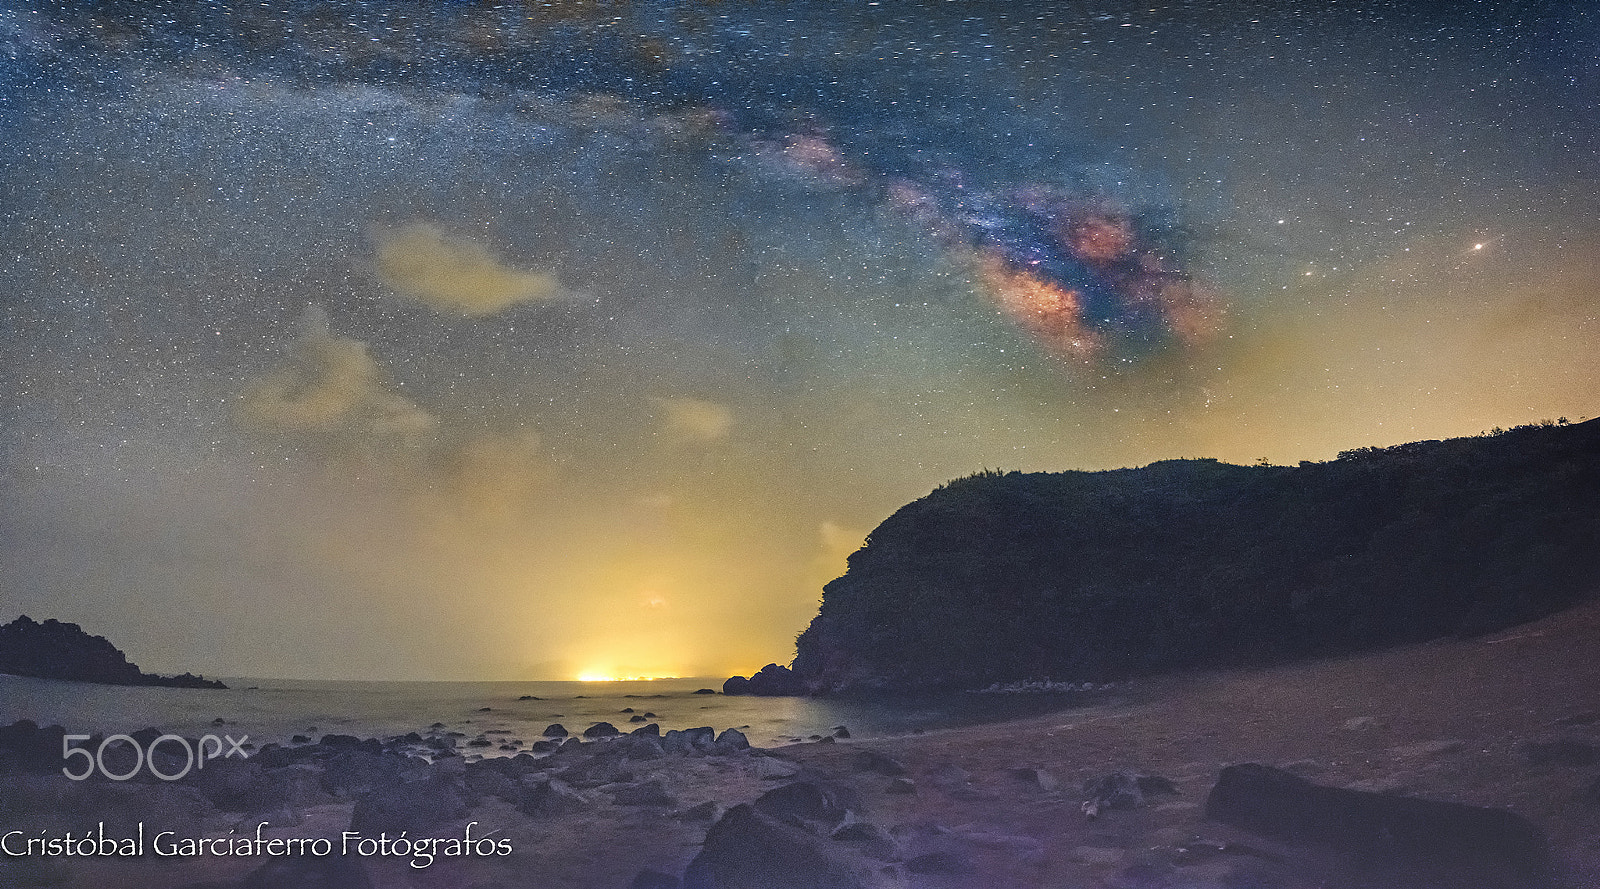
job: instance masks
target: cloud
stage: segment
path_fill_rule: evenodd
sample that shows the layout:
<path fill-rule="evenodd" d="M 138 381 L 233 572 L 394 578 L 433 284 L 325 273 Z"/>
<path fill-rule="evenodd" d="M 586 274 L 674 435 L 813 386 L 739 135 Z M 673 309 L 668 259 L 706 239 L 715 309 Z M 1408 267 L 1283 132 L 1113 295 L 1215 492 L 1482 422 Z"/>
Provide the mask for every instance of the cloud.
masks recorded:
<path fill-rule="evenodd" d="M 384 284 L 437 310 L 472 316 L 489 315 L 520 303 L 544 301 L 558 297 L 564 290 L 555 276 L 547 272 L 524 270 L 504 264 L 485 248 L 469 240 L 448 236 L 436 227 L 421 223 L 394 230 L 381 231 L 375 235 L 377 274 Z"/>
<path fill-rule="evenodd" d="M 660 418 L 664 429 L 672 435 L 693 441 L 710 443 L 727 438 L 734 423 L 733 413 L 727 406 L 711 401 L 686 397 L 673 397 L 654 399 L 661 410 Z"/>
<path fill-rule="evenodd" d="M 312 304 L 299 321 L 300 330 L 282 367 L 247 383 L 234 417 L 248 429 L 278 433 L 331 468 L 357 468 L 361 477 L 409 503 L 410 515 L 431 530 L 476 535 L 488 530 L 514 528 L 530 516 L 529 507 L 550 473 L 538 435 L 530 431 L 506 432 L 446 429 L 436 416 L 388 387 L 365 342 L 332 333 L 323 307 Z"/>
<path fill-rule="evenodd" d="M 335 435 L 374 444 L 418 446 L 438 427 L 438 419 L 413 402 L 387 388 L 365 342 L 332 334 L 326 312 L 319 305 L 310 305 L 300 320 L 300 330 L 285 366 L 246 385 L 238 411 L 239 417 L 251 425 L 283 431 Z"/>

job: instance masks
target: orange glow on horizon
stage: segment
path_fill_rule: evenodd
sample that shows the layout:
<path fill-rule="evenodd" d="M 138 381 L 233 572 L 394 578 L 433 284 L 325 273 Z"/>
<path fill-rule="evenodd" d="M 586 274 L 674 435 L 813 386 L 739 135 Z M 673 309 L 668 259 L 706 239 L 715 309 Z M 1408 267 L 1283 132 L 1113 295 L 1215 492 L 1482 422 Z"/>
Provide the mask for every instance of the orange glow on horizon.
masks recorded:
<path fill-rule="evenodd" d="M 637 675 L 611 675 L 602 671 L 584 671 L 577 676 L 576 681 L 585 682 L 653 681 L 681 678 L 674 675 L 659 674 Z"/>

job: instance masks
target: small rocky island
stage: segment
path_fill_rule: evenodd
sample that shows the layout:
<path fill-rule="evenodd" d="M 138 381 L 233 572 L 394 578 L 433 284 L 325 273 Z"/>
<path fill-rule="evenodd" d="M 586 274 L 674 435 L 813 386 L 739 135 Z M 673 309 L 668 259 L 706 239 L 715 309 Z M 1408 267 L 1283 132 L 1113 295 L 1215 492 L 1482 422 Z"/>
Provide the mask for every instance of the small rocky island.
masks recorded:
<path fill-rule="evenodd" d="M 114 685 L 217 689 L 227 688 L 223 683 L 186 673 L 176 676 L 163 676 L 147 673 L 128 661 L 126 655 L 102 636 L 88 634 L 76 624 L 47 619 L 41 623 L 23 615 L 0 628 L 0 673 L 40 678 L 87 682 Z"/>

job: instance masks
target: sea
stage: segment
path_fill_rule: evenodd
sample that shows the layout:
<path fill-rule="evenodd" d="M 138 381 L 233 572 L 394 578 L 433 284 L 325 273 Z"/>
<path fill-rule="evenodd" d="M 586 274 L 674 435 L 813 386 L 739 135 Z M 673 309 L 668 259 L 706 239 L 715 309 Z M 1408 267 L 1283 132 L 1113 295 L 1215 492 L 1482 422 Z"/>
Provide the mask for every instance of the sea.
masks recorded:
<path fill-rule="evenodd" d="M 385 739 L 414 732 L 424 735 L 458 733 L 465 741 L 483 736 L 493 744 L 462 749 L 480 757 L 522 753 L 554 723 L 575 734 L 604 721 L 625 732 L 653 722 L 663 731 L 701 727 L 741 729 L 755 746 L 772 747 L 835 735 L 842 726 L 852 739 L 873 739 L 1011 719 L 1074 707 L 1083 701 L 1075 694 L 952 694 L 867 701 L 795 697 L 758 697 L 697 693 L 700 689 L 719 689 L 721 679 L 665 679 L 632 681 L 434 682 L 336 681 L 224 678 L 225 690 L 112 686 L 0 675 L 0 725 L 27 718 L 40 725 L 59 725 L 72 734 L 128 734 L 148 727 L 188 737 L 224 734 L 256 748 L 267 743 L 289 744 L 297 734 L 315 741 L 328 733 Z"/>

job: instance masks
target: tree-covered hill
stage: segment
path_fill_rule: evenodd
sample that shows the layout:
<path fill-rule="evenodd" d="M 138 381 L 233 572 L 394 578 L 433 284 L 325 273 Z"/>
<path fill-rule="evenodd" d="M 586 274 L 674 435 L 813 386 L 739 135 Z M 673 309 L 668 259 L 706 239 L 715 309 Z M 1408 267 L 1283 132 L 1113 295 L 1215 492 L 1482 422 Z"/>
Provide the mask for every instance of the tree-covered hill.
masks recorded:
<path fill-rule="evenodd" d="M 1600 419 L 1570 426 L 1563 420 L 1475 437 L 1346 451 L 1333 461 L 1291 467 L 1230 465 L 1213 460 L 1174 460 L 1107 472 L 983 473 L 952 482 L 891 515 L 850 558 L 847 574 L 826 585 L 820 612 L 799 639 L 795 671 L 821 690 L 962 687 L 1033 678 L 1102 679 L 1187 667 L 1245 664 L 1352 651 L 1455 634 L 1484 633 L 1557 611 L 1600 587 Z"/>

